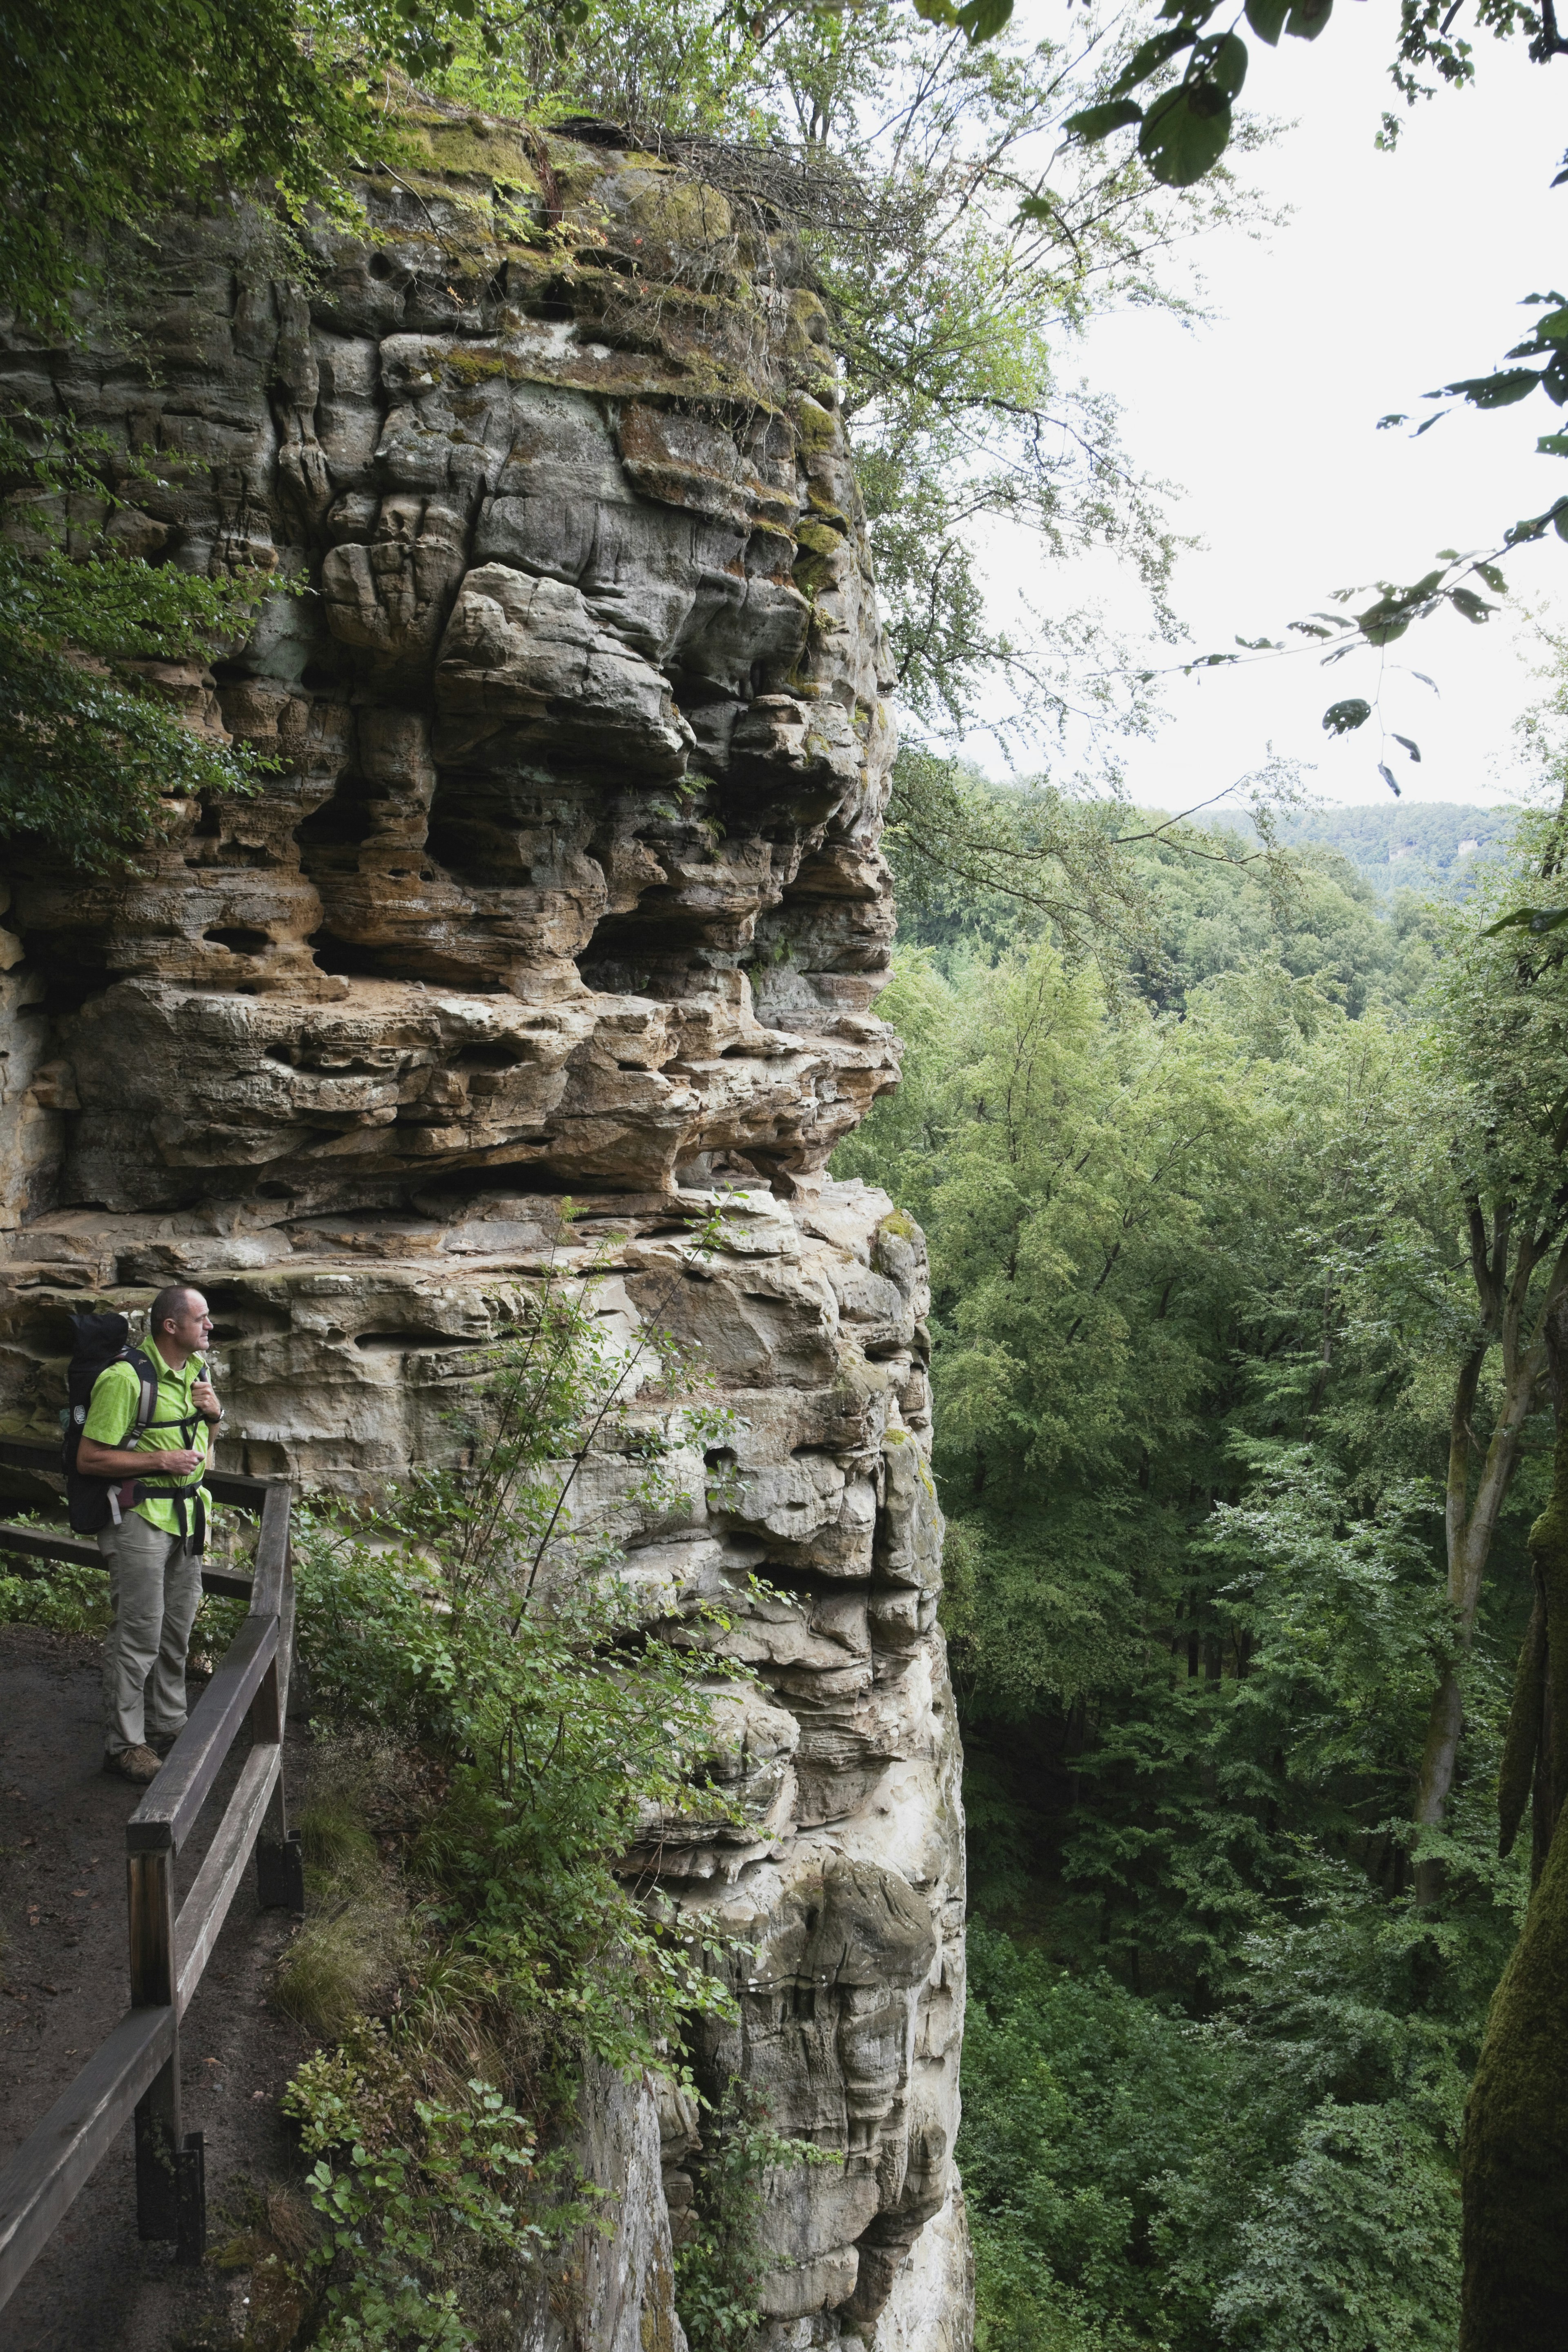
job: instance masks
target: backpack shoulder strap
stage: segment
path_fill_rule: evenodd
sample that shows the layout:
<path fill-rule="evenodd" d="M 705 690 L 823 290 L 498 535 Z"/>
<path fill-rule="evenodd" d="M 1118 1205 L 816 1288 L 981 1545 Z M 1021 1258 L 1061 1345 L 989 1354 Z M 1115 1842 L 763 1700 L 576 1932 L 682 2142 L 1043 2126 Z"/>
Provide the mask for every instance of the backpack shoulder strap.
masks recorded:
<path fill-rule="evenodd" d="M 128 1363 L 137 1373 L 139 1381 L 139 1397 L 135 1418 L 121 1442 L 122 1445 L 140 1436 L 153 1420 L 157 1399 L 158 1373 L 143 1346 L 126 1349 L 120 1360 Z"/>

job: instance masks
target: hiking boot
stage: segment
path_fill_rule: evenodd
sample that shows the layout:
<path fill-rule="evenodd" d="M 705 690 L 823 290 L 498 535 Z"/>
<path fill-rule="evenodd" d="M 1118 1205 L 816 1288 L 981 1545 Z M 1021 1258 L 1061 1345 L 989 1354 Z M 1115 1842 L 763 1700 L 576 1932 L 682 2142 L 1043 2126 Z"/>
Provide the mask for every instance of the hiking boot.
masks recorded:
<path fill-rule="evenodd" d="M 155 1779 L 161 1768 L 161 1760 L 149 1746 L 136 1746 L 122 1750 L 106 1753 L 103 1767 L 104 1772 L 117 1775 L 139 1785 L 147 1785 Z"/>

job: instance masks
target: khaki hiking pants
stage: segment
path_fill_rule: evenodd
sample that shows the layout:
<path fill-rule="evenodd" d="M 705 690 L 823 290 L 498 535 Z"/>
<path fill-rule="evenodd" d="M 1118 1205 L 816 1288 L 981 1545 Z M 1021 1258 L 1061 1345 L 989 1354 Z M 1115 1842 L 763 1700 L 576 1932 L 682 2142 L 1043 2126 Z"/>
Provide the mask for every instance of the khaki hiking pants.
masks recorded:
<path fill-rule="evenodd" d="M 139 1513 L 130 1512 L 119 1527 L 109 1526 L 97 1536 L 100 1549 L 109 1562 L 114 1621 L 104 1647 L 103 1703 L 107 1751 L 111 1755 L 146 1744 L 148 1737 L 177 1734 L 186 1720 L 185 1663 L 190 1633 L 201 1594 L 201 1557 L 184 1552 L 183 1538 L 152 1527 Z"/>

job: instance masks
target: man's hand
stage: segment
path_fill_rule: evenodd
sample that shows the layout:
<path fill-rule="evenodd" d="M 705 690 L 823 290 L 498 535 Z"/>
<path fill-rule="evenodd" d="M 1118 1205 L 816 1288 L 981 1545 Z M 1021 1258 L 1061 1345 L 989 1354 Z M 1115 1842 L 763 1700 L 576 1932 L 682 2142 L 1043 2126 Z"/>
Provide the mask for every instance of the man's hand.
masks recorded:
<path fill-rule="evenodd" d="M 204 1378 L 193 1384 L 191 1394 L 192 1400 L 205 1420 L 216 1423 L 222 1416 L 222 1407 L 210 1381 Z"/>

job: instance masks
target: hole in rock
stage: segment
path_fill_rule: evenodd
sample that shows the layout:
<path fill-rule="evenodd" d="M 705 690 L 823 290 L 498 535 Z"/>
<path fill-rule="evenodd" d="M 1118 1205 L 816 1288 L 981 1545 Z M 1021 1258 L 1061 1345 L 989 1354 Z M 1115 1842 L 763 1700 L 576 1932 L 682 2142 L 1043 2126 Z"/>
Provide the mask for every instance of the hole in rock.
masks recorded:
<path fill-rule="evenodd" d="M 587 944 L 575 959 L 583 981 L 596 992 L 648 995 L 679 993 L 664 986 L 659 976 L 662 971 L 686 971 L 700 960 L 692 950 L 703 943 L 691 938 L 691 913 L 677 904 L 678 893 L 663 885 L 653 885 L 644 893 L 637 910 L 601 918 Z M 675 929 L 677 919 L 685 930 Z"/>
<path fill-rule="evenodd" d="M 375 830 L 388 795 L 357 776 L 342 779 L 327 800 L 300 822 L 294 831 L 306 873 L 311 872 L 310 854 L 362 845 Z M 358 860 L 349 860 L 351 871 Z"/>
<path fill-rule="evenodd" d="M 233 868 L 250 869 L 270 866 L 277 863 L 274 853 L 264 845 L 230 841 L 223 844 L 219 854 L 215 857 L 204 856 L 199 850 L 194 855 L 187 853 L 184 863 L 189 866 L 199 868 L 207 877 Z"/>
<path fill-rule="evenodd" d="M 532 867 L 522 856 L 519 836 L 519 824 L 531 823 L 528 808 L 515 809 L 505 793 L 496 790 L 492 780 L 472 779 L 444 781 L 436 793 L 423 848 L 460 887 L 480 892 L 529 887 L 533 881 Z M 466 782 L 468 796 L 461 797 Z"/>
<path fill-rule="evenodd" d="M 46 1358 L 65 1358 L 69 1356 L 74 1343 L 74 1332 L 68 1307 L 62 1306 L 57 1309 L 45 1308 L 41 1312 L 27 1315 L 12 1324 L 6 1335 L 10 1345 L 26 1355 Z"/>
<path fill-rule="evenodd" d="M 432 1213 L 440 1213 L 438 1204 L 447 1201 L 462 1201 L 479 1194 L 513 1195 L 526 1199 L 571 1195 L 587 1214 L 594 1197 L 584 1191 L 582 1178 L 567 1179 L 532 1161 L 496 1162 L 478 1168 L 457 1168 L 420 1186 L 419 1203 L 422 1210 L 426 1200 L 438 1205 Z M 528 1140 L 548 1141 L 547 1134 Z"/>
<path fill-rule="evenodd" d="M 308 942 L 315 963 L 321 971 L 334 975 L 351 977 L 384 976 L 380 955 L 376 950 L 336 938 L 325 926 L 310 936 Z"/>
<path fill-rule="evenodd" d="M 517 1047 L 499 1042 L 480 1040 L 465 1045 L 453 1066 L 459 1070 L 509 1070 L 521 1066 L 524 1057 Z"/>
<path fill-rule="evenodd" d="M 205 1292 L 214 1318 L 214 1339 L 233 1341 L 283 1335 L 291 1328 L 291 1318 L 287 1310 L 261 1300 L 247 1289 L 229 1286 L 218 1282 L 209 1284 Z"/>
<path fill-rule="evenodd" d="M 203 934 L 204 939 L 237 955 L 258 955 L 264 953 L 272 944 L 269 934 L 258 929 L 237 926 L 208 928 Z"/>
<path fill-rule="evenodd" d="M 458 957 L 425 950 L 414 954 L 407 940 L 394 939 L 378 946 L 343 940 L 324 925 L 307 940 L 318 971 L 342 977 L 406 982 L 414 980 L 456 989 L 469 996 L 509 995 L 508 984 L 492 971 L 478 969 Z"/>
<path fill-rule="evenodd" d="M 785 1998 L 786 2014 L 795 2021 L 803 2022 L 815 2021 L 816 2011 L 816 1990 L 813 1986 L 797 1983 L 791 1987 Z"/>
<path fill-rule="evenodd" d="M 47 991 L 47 1003 L 20 1009 L 43 1018 L 79 1011 L 87 1000 L 108 987 L 114 976 L 108 970 L 102 941 L 76 931 L 28 931 L 26 942 L 28 957 L 45 974 Z"/>
<path fill-rule="evenodd" d="M 357 1335 L 355 1346 L 366 1353 L 399 1352 L 444 1347 L 457 1347 L 473 1344 L 460 1336 L 430 1329 L 405 1329 L 383 1332 L 367 1332 Z"/>

